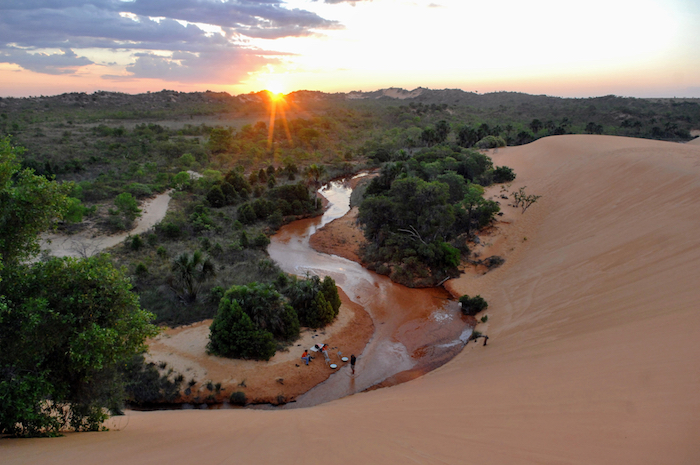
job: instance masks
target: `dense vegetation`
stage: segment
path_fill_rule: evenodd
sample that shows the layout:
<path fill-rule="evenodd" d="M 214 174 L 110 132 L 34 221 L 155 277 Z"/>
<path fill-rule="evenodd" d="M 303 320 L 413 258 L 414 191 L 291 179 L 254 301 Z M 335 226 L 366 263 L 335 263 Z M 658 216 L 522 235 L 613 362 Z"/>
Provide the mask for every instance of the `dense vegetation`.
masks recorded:
<path fill-rule="evenodd" d="M 42 262 L 28 263 L 36 254 L 38 234 L 66 212 L 70 203 L 67 193 L 71 188 L 70 184 L 59 185 L 20 167 L 17 150 L 5 138 L 0 143 L 0 222 L 1 232 L 0 248 L 0 432 L 21 435 L 55 434 L 61 429 L 96 430 L 106 417 L 105 408 L 119 409 L 124 397 L 119 366 L 145 349 L 144 340 L 156 334 L 156 328 L 149 323 L 152 315 L 141 309 L 127 276 L 114 266 L 106 254 L 83 259 L 53 258 Z"/>
<path fill-rule="evenodd" d="M 396 100 L 377 93 L 347 95 L 300 91 L 289 95 L 270 122 L 271 101 L 266 93 L 237 96 L 211 92 L 187 94 L 171 91 L 135 95 L 101 92 L 0 100 L 0 177 L 0 430 L 16 434 L 54 432 L 63 427 L 94 429 L 104 414 L 103 407 L 118 407 L 125 396 L 137 404 L 175 398 L 182 382 L 139 357 L 144 337 L 153 333 L 149 311 L 159 324 L 178 325 L 215 317 L 211 350 L 226 355 L 266 359 L 294 338 L 300 326 L 321 327 L 334 319 L 340 302 L 332 280 L 289 278 L 265 255 L 269 234 L 286 222 L 322 211 L 313 190 L 329 179 L 369 168 L 379 168 L 379 176 L 366 188 L 360 216 L 370 243 L 363 255 L 372 268 L 408 285 L 433 285 L 454 274 L 472 233 L 490 223 L 499 206 L 483 198 L 483 186 L 512 180 L 515 175 L 509 167 L 496 167 L 479 149 L 523 144 L 548 135 L 590 133 L 684 141 L 700 126 L 698 99 L 629 99 L 610 96 L 591 99 L 566 99 L 510 93 L 478 94 L 452 90 L 434 91 L 423 89 L 412 99 Z M 75 244 L 83 259 L 42 259 L 31 264 L 38 251 L 37 234 L 56 222 L 65 233 L 92 227 L 103 231 L 128 230 L 141 212 L 140 201 L 173 188 L 169 213 L 153 230 L 131 237 L 107 256 L 94 256 L 87 246 Z M 538 198 L 520 191 L 515 203 L 524 210 Z"/>
<path fill-rule="evenodd" d="M 335 282 L 327 275 L 322 282 L 316 275 L 306 279 L 288 278 L 285 274 L 280 274 L 275 284 L 286 296 L 279 292 L 273 284 L 253 283 L 241 286 L 232 286 L 224 295 L 220 301 L 218 311 L 211 326 L 210 342 L 207 349 L 212 353 L 229 357 L 269 360 L 277 350 L 277 344 L 295 340 L 299 335 L 300 325 L 315 328 L 323 327 L 333 321 L 337 315 L 341 304 Z"/>
<path fill-rule="evenodd" d="M 472 231 L 482 228 L 491 222 L 500 209 L 497 203 L 483 198 L 483 186 L 491 184 L 495 178 L 502 182 L 512 181 L 515 175 L 509 167 L 494 167 L 491 158 L 475 150 L 440 145 L 419 150 L 404 161 L 388 162 L 383 166 L 379 177 L 375 178 L 365 191 L 365 200 L 361 203 L 358 219 L 362 224 L 369 244 L 363 252 L 363 258 L 377 273 L 389 275 L 392 280 L 410 286 L 430 286 L 456 274 L 462 253 L 467 254 Z"/>

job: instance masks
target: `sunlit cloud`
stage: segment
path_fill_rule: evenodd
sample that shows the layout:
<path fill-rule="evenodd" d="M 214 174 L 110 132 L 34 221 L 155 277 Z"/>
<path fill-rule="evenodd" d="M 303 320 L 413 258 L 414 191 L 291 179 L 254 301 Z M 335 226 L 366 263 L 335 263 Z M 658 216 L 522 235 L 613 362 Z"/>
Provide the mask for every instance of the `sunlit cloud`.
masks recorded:
<path fill-rule="evenodd" d="M 270 75 L 283 76 L 286 90 L 304 89 L 342 91 L 388 87 L 455 87 L 471 90 L 503 90 L 580 95 L 574 89 L 601 95 L 622 90 L 669 93 L 671 89 L 700 88 L 700 62 L 695 59 L 700 41 L 700 4 L 687 0 L 638 0 L 632 7 L 627 0 L 592 0 L 580 4 L 550 0 L 473 2 L 462 0 L 95 0 L 83 4 L 67 0 L 28 0 L 20 2 L 0 2 L 0 62 L 12 67 L 11 79 L 23 73 L 72 76 L 71 86 L 99 86 L 98 79 L 116 89 L 134 89 L 128 85 L 154 86 L 160 81 L 172 87 L 218 89 L 241 93 L 265 89 Z M 3 88 L 20 89 L 21 82 Z"/>

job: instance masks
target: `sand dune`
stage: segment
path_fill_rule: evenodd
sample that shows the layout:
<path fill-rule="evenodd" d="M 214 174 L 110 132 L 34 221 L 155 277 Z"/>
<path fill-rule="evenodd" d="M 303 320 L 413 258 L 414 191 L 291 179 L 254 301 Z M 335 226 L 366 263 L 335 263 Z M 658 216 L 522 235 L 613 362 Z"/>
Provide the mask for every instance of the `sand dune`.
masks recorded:
<path fill-rule="evenodd" d="M 506 264 L 484 276 L 468 274 L 451 286 L 456 292 L 476 291 L 489 300 L 489 322 L 483 329 L 491 338 L 487 347 L 471 344 L 453 361 L 419 379 L 398 386 L 362 394 L 312 408 L 286 411 L 221 410 L 138 413 L 114 421 L 118 430 L 107 433 L 73 434 L 53 440 L 0 440 L 1 463 L 99 463 L 238 464 L 242 463 L 523 464 L 700 464 L 700 194 L 700 150 L 698 146 L 602 136 L 561 136 L 543 139 L 526 146 L 503 149 L 493 155 L 497 165 L 511 165 L 518 174 L 514 189 L 526 184 L 528 191 L 544 197 L 505 229 L 509 246 Z"/>

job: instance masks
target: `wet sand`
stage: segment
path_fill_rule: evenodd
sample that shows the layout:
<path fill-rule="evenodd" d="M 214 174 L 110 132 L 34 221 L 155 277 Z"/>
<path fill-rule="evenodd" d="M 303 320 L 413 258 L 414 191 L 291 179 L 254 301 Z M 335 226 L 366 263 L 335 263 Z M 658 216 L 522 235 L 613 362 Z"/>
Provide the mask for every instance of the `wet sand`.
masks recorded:
<path fill-rule="evenodd" d="M 555 464 L 691 464 L 700 463 L 700 325 L 698 273 L 700 256 L 700 146 L 604 136 L 578 135 L 545 138 L 526 146 L 503 149 L 492 155 L 496 164 L 512 166 L 519 175 L 513 185 L 544 196 L 523 215 L 514 214 L 508 231 L 506 264 L 486 274 L 470 273 L 450 285 L 456 293 L 478 292 L 489 301 L 489 321 L 479 329 L 491 336 L 487 347 L 470 343 L 454 360 L 418 379 L 393 387 L 355 395 L 311 408 L 280 411 L 237 410 L 136 412 L 114 419 L 113 432 L 70 434 L 58 439 L 0 440 L 2 463 L 103 464 L 188 463 L 344 463 Z"/>

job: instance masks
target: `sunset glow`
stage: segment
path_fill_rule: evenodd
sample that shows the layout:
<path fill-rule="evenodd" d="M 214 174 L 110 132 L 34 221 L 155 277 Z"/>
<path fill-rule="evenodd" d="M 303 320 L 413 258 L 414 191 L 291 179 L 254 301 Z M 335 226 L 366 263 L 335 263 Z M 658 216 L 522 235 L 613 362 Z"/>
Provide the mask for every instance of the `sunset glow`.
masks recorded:
<path fill-rule="evenodd" d="M 700 32 L 700 4 L 691 0 L 592 0 L 583 4 L 549 0 L 484 2 L 405 0 L 283 0 L 227 2 L 204 0 L 197 3 L 196 14 L 187 1 L 181 3 L 109 0 L 96 6 L 70 7 L 45 0 L 0 6 L 0 22 L 5 40 L 0 47 L 0 96 L 23 96 L 104 90 L 133 93 L 170 89 L 182 91 L 216 90 L 237 94 L 267 90 L 274 94 L 305 90 L 340 92 L 398 87 L 456 88 L 483 93 L 503 90 L 577 97 L 604 95 L 700 97 Z M 26 31 L 39 28 L 51 33 L 43 39 Z"/>

